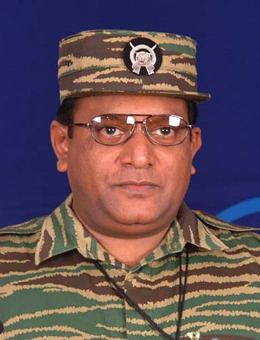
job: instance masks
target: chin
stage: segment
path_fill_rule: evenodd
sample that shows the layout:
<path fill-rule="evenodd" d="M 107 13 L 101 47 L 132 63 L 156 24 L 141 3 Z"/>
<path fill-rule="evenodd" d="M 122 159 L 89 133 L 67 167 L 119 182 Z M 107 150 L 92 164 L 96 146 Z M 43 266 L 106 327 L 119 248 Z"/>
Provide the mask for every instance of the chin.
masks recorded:
<path fill-rule="evenodd" d="M 118 222 L 124 225 L 133 226 L 133 227 L 139 225 L 146 225 L 153 224 L 157 219 L 156 217 L 150 216 L 136 216 L 135 214 L 130 216 L 125 216 L 121 218 L 119 216 L 118 221 Z"/>
<path fill-rule="evenodd" d="M 118 208 L 116 215 L 114 211 L 111 211 L 111 217 L 119 224 L 124 225 L 141 227 L 141 225 L 152 225 L 157 224 L 162 220 L 164 216 L 163 216 L 161 211 L 157 211 L 154 207 L 148 207 L 144 208 L 140 207 L 136 207 L 134 210 L 132 206 L 130 210 L 122 209 Z"/>
<path fill-rule="evenodd" d="M 117 233 L 122 237 L 143 237 L 158 233 L 162 228 L 162 225 L 155 220 L 153 221 L 150 219 L 138 219 L 140 220 L 134 219 L 126 219 L 122 220 L 118 220 L 119 226 L 117 229 Z M 116 228 L 112 231 L 115 232 Z"/>

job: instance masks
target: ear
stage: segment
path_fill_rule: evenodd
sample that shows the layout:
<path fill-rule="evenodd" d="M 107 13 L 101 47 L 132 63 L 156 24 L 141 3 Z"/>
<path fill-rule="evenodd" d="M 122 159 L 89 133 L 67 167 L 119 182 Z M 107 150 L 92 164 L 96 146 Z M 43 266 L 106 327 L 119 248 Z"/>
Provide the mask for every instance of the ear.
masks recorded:
<path fill-rule="evenodd" d="M 201 147 L 202 146 L 201 129 L 197 127 L 193 128 L 192 127 L 191 134 L 191 150 L 192 160 L 193 160 L 195 156 Z M 191 167 L 191 175 L 193 175 L 196 173 L 196 169 L 193 164 Z"/>
<path fill-rule="evenodd" d="M 68 127 L 63 125 L 60 123 L 56 121 L 52 121 L 50 128 L 51 141 L 54 152 L 57 158 L 57 170 L 60 172 L 66 172 L 68 167 L 68 148 L 69 142 L 68 131 Z"/>

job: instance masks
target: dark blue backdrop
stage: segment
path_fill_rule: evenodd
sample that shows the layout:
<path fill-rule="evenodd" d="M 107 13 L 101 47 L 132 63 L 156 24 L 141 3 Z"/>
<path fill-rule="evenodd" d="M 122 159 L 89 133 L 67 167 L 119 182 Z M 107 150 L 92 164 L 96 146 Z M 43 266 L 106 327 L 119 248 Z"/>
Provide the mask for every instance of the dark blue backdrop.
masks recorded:
<path fill-rule="evenodd" d="M 259 18 L 260 4 L 258 0 L 179 1 L 171 0 L 150 1 L 62 0 L 13 0 L 1 2 L 0 18 L 1 70 L 0 92 L 1 100 L 1 184 L 0 207 L 0 226 L 17 223 L 37 215 L 42 215 L 48 213 L 63 200 L 69 191 L 65 175 L 56 172 L 55 159 L 52 152 L 49 140 L 49 125 L 59 104 L 56 72 L 58 39 L 81 30 L 100 28 L 119 28 L 143 30 L 158 30 L 190 35 L 198 41 L 198 65 L 200 73 L 200 90 L 212 92 L 212 101 L 201 105 L 199 123 L 203 130 L 204 145 L 196 161 L 197 173 L 193 178 L 187 201 L 192 208 L 205 210 L 217 214 L 241 224 L 260 226 L 260 180 L 259 133 L 260 119 L 259 111 L 260 67 L 260 22 Z"/>

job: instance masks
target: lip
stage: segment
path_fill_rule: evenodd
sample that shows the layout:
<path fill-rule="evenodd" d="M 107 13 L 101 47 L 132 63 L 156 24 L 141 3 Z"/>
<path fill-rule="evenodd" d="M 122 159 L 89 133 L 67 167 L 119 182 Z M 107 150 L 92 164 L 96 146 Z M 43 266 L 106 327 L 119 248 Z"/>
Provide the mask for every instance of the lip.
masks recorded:
<path fill-rule="evenodd" d="M 126 185 L 143 186 L 158 186 L 158 185 L 150 181 L 143 180 L 141 181 L 128 180 L 128 181 L 121 182 L 116 185 L 122 186 Z"/>
<path fill-rule="evenodd" d="M 131 192 L 145 192 L 150 191 L 154 189 L 159 187 L 158 185 L 150 181 L 127 181 L 119 183 L 116 186 L 120 188 L 124 189 Z"/>

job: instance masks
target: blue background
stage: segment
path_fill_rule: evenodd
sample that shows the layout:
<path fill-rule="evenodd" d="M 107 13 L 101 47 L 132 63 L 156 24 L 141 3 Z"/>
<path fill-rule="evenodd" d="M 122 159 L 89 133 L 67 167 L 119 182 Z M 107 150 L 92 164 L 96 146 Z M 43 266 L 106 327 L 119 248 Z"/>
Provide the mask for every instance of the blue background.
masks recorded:
<path fill-rule="evenodd" d="M 205 210 L 241 224 L 260 226 L 260 159 L 259 155 L 260 119 L 259 107 L 260 87 L 260 22 L 259 18 L 260 4 L 258 0 L 179 1 L 171 0 L 149 1 L 51 0 L 12 0 L 1 2 L 0 20 L 1 72 L 0 90 L 1 110 L 1 132 L 0 136 L 1 166 L 0 226 L 17 223 L 35 216 L 47 214 L 61 202 L 69 192 L 66 176 L 56 172 L 55 158 L 52 152 L 49 140 L 49 125 L 59 105 L 56 72 L 59 39 L 82 30 L 101 28 L 115 28 L 165 31 L 190 35 L 198 41 L 199 90 L 212 93 L 212 102 L 200 104 L 200 115 L 199 124 L 203 130 L 204 145 L 195 162 L 197 173 L 193 178 L 187 201 L 191 208 Z"/>

